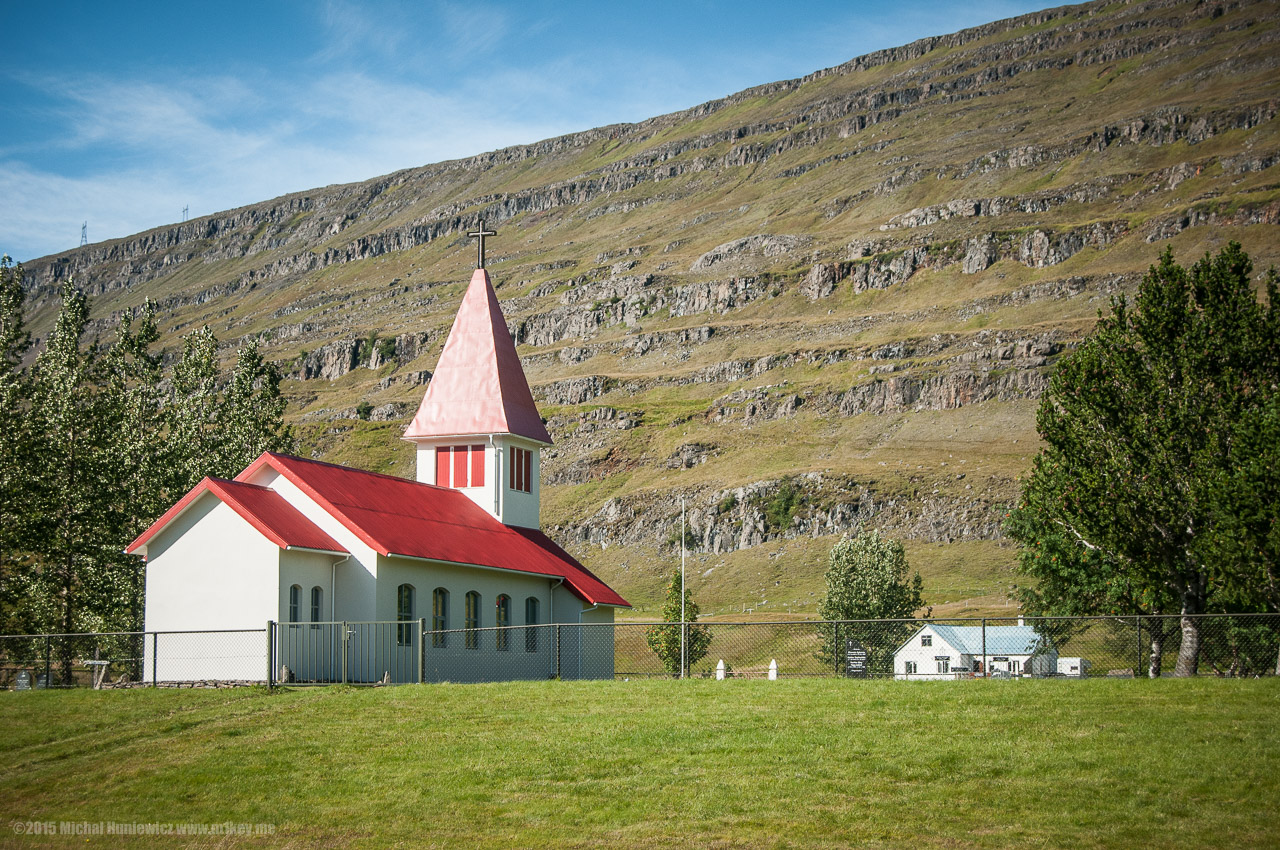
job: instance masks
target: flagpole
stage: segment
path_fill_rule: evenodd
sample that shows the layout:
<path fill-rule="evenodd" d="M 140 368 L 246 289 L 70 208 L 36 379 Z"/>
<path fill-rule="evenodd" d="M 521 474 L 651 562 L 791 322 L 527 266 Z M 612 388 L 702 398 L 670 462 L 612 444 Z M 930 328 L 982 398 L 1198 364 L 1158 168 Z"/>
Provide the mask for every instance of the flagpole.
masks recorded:
<path fill-rule="evenodd" d="M 685 678 L 687 652 L 686 651 L 686 639 L 687 627 L 685 623 L 686 616 L 685 603 L 685 500 L 682 495 L 681 504 L 681 525 L 680 540 L 681 564 L 681 678 Z"/>

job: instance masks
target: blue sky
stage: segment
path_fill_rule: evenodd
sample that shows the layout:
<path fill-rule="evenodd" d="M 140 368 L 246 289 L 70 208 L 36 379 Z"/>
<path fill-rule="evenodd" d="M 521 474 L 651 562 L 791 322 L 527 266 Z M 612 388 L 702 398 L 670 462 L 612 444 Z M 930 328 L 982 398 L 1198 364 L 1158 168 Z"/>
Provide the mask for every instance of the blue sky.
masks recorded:
<path fill-rule="evenodd" d="M 1 1 L 7 38 L 0 52 L 0 103 L 5 121 L 0 135 L 1 251 L 23 261 L 77 246 L 83 221 L 93 243 L 181 220 L 184 205 L 192 218 L 318 186 L 362 180 L 386 173 L 612 123 L 639 121 L 774 80 L 794 78 L 874 50 L 1054 5 L 1044 0 L 773 2 L 703 0 L 628 2 L 374 2 L 278 0 L 189 3 Z"/>

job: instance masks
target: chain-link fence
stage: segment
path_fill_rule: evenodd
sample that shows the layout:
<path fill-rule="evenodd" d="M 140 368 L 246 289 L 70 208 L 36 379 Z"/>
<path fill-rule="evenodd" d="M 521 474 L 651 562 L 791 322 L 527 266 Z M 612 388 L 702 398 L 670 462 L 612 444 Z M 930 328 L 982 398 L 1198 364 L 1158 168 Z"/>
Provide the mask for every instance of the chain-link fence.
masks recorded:
<path fill-rule="evenodd" d="M 268 628 L 249 630 L 98 633 L 0 636 L 0 688 L 27 690 L 50 688 L 190 685 L 197 682 L 213 684 L 266 682 L 268 671 Z"/>
<path fill-rule="evenodd" d="M 1280 614 L 1239 615 L 933 619 L 921 620 L 562 624 L 432 631 L 425 620 L 365 622 L 272 623 L 258 630 L 0 636 L 0 688 L 250 683 L 306 685 L 664 677 L 751 678 L 847 677 L 946 680 L 973 678 L 1124 677 L 1187 675 L 1241 677 L 1280 675 Z"/>

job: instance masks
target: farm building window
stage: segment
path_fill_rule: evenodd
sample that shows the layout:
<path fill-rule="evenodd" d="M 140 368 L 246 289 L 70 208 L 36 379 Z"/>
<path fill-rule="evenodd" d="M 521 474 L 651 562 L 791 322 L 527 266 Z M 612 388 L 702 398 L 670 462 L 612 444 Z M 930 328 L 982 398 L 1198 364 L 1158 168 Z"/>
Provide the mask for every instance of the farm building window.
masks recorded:
<path fill-rule="evenodd" d="M 480 605 L 480 594 L 475 591 L 469 591 L 465 598 L 465 626 L 466 631 L 465 640 L 466 649 L 478 649 L 478 635 L 476 631 L 479 627 Z"/>
<path fill-rule="evenodd" d="M 932 645 L 932 635 L 921 635 L 921 645 L 926 647 Z"/>
<path fill-rule="evenodd" d="M 525 623 L 530 626 L 536 626 L 539 621 L 539 600 L 535 597 L 527 597 L 525 605 Z M 538 628 L 525 628 L 525 646 L 526 652 L 536 652 L 538 648 Z"/>
<path fill-rule="evenodd" d="M 945 658 L 937 659 L 937 672 L 940 674 L 948 674 L 950 671 L 950 666 L 949 659 Z"/>
<path fill-rule="evenodd" d="M 402 624 L 397 626 L 397 642 L 399 646 L 412 646 L 412 627 L 408 624 L 414 619 L 415 595 L 414 586 L 407 584 L 403 584 L 398 587 L 397 594 L 397 620 Z"/>
<path fill-rule="evenodd" d="M 443 588 L 436 588 L 432 593 L 433 602 L 432 625 L 433 634 L 432 639 L 432 645 L 436 648 L 443 648 L 447 646 L 448 613 L 448 591 Z"/>
<path fill-rule="evenodd" d="M 904 673 L 908 675 L 913 675 L 917 673 L 917 663 L 914 661 L 906 661 L 904 665 Z"/>
<path fill-rule="evenodd" d="M 508 628 L 510 624 L 510 597 L 503 594 L 497 597 L 496 606 L 496 625 L 498 629 L 495 633 L 495 646 L 498 651 L 505 651 L 509 649 L 509 632 Z"/>

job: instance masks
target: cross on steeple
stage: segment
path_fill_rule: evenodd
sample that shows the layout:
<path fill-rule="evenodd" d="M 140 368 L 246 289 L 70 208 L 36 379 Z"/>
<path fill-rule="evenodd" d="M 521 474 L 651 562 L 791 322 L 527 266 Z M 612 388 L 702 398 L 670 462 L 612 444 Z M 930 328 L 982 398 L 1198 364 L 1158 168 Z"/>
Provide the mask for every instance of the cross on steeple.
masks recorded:
<path fill-rule="evenodd" d="M 477 255 L 477 268 L 482 270 L 485 266 L 485 237 L 497 235 L 495 231 L 485 229 L 483 218 L 479 218 L 478 229 L 467 234 L 468 238 L 478 238 Z"/>

